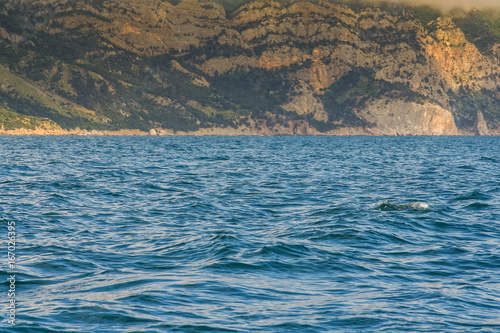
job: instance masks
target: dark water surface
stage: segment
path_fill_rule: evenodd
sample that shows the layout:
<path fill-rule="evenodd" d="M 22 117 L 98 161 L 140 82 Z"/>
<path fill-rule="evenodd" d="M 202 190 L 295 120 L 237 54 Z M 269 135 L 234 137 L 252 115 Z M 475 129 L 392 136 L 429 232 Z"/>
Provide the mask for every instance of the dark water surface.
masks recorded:
<path fill-rule="evenodd" d="M 399 332 L 500 332 L 500 138 L 278 137 L 84 137 L 0 137 L 0 209 L 4 243 L 2 307 L 1 332 L 359 332 L 376 331 Z M 7 324 L 7 222 L 16 222 L 17 240 L 17 326 Z"/>

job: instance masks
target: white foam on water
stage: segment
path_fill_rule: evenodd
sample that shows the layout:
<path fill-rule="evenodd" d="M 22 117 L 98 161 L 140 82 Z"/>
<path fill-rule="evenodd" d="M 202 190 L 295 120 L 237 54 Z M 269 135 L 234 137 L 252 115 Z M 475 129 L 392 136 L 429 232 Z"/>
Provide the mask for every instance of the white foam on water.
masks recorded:
<path fill-rule="evenodd" d="M 410 205 L 413 209 L 426 210 L 430 207 L 429 206 L 427 203 L 423 202 L 412 202 Z"/>

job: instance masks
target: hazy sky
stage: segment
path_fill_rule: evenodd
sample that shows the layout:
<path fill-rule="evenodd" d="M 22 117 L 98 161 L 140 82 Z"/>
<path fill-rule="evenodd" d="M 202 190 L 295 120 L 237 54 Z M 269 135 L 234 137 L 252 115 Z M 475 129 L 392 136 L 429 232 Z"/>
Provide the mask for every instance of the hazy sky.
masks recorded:
<path fill-rule="evenodd" d="M 493 7 L 500 8 L 500 0 L 403 0 L 397 1 L 398 2 L 412 4 L 427 4 L 435 6 L 443 7 L 447 8 L 458 7 L 470 8 L 477 7 Z"/>

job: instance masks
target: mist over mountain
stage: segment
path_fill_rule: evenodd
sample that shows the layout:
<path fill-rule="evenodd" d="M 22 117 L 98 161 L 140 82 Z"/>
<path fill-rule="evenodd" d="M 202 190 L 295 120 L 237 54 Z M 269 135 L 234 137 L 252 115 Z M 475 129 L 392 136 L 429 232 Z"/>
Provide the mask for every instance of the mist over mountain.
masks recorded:
<path fill-rule="evenodd" d="M 372 3 L 376 2 L 380 3 L 385 2 L 390 2 L 399 4 L 407 6 L 432 6 L 438 8 L 452 9 L 453 8 L 461 8 L 469 10 L 476 8 L 476 9 L 493 8 L 500 8 L 500 3 L 495 0 L 444 0 L 439 2 L 431 0 L 393 0 L 389 1 L 381 0 L 367 0 L 361 2 L 368 3 Z M 345 0 L 346 3 L 353 2 L 352 0 Z"/>
<path fill-rule="evenodd" d="M 432 7 L 411 4 L 322 1 L 171 0 L 167 1 L 95 0 L 91 1 L 55 0 L 46 2 L 3 0 L 0 4 L 0 125 L 3 130 L 25 129 L 34 133 L 57 133 L 66 131 L 138 129 L 156 134 L 188 133 L 203 134 L 349 134 L 412 135 L 498 134 L 500 123 L 500 12 L 487 9 L 442 11 Z"/>

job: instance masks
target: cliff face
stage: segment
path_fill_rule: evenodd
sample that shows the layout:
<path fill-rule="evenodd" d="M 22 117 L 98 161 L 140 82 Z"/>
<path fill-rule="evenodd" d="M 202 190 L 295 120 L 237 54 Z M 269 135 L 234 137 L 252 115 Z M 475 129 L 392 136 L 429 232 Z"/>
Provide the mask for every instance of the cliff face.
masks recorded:
<path fill-rule="evenodd" d="M 451 112 L 437 105 L 427 103 L 423 104 L 405 102 L 400 100 L 392 101 L 375 100 L 369 103 L 361 115 L 375 125 L 370 131 L 374 134 L 383 135 L 457 135 L 458 131 Z"/>
<path fill-rule="evenodd" d="M 444 16 L 428 8 L 393 5 L 342 5 L 327 1 L 239 1 L 239 8 L 227 1 L 196 0 L 168 1 L 96 0 L 92 1 L 56 0 L 41 2 L 0 1 L 0 68 L 6 74 L 0 87 L 0 106 L 17 113 L 48 118 L 65 128 L 108 129 L 136 128 L 206 133 L 223 132 L 262 134 L 346 134 L 415 135 L 500 134 L 499 52 L 500 38 L 481 12 L 460 13 Z M 484 27 L 475 29 L 470 24 L 484 21 Z"/>

